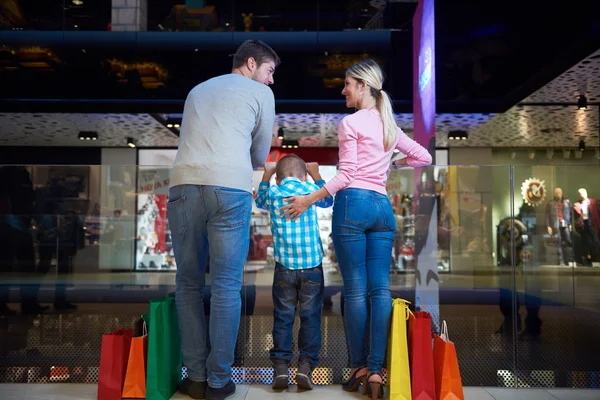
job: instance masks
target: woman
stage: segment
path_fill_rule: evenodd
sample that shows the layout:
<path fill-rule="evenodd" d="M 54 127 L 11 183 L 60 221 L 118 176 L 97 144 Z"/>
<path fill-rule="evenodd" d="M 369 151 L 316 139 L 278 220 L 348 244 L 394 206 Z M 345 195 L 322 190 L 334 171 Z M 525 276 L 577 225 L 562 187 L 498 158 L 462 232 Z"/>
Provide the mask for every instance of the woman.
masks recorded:
<path fill-rule="evenodd" d="M 405 154 L 406 158 L 394 161 L 393 165 L 418 167 L 431 164 L 432 159 L 427 150 L 406 136 L 396 124 L 389 97 L 382 88 L 383 80 L 382 71 L 376 62 L 370 60 L 356 64 L 347 70 L 343 93 L 348 108 L 357 108 L 356 112 L 344 118 L 338 126 L 339 146 L 339 169 L 337 175 L 322 188 L 310 195 L 290 198 L 290 204 L 282 208 L 283 214 L 295 219 L 318 200 L 336 194 L 332 219 L 332 229 L 334 245 L 344 283 L 344 322 L 350 354 L 351 370 L 349 380 L 343 383 L 343 388 L 348 391 L 357 391 L 360 385 L 374 400 L 383 396 L 381 373 L 385 357 L 392 305 L 389 284 L 390 261 L 396 223 L 391 205 L 386 192 L 387 171 L 395 148 Z M 369 351 L 367 355 L 364 344 L 368 328 L 370 335 Z M 369 318 L 368 309 L 372 312 Z"/>

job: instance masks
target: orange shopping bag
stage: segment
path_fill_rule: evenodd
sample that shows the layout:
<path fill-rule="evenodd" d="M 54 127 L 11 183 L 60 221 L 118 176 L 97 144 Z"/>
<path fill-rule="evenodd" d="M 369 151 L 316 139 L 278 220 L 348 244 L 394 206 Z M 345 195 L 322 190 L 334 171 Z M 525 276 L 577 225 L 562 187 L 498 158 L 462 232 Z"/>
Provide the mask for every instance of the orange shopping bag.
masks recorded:
<path fill-rule="evenodd" d="M 145 399 L 146 395 L 146 376 L 147 354 L 147 342 L 148 335 L 146 322 L 142 320 L 143 329 L 142 336 L 132 337 L 126 375 L 122 393 L 122 397 L 126 399 Z"/>
<path fill-rule="evenodd" d="M 446 321 L 443 321 L 441 335 L 434 335 L 434 368 L 437 400 L 464 400 L 464 396 L 463 392 L 462 383 L 457 355 L 454 343 L 449 340 Z"/>

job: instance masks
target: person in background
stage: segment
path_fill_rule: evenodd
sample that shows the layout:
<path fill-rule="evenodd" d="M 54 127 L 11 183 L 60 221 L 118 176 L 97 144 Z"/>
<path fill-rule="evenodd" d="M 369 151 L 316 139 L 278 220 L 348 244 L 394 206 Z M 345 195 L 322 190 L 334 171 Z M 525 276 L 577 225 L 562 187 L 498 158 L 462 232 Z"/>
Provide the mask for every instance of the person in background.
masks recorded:
<path fill-rule="evenodd" d="M 386 184 L 394 149 L 398 150 L 407 157 L 393 161 L 392 165 L 418 167 L 431 165 L 432 158 L 426 149 L 405 135 L 395 122 L 390 100 L 383 88 L 383 74 L 378 64 L 371 59 L 351 66 L 346 72 L 345 83 L 342 93 L 346 99 L 346 107 L 359 110 L 341 120 L 338 127 L 339 147 L 339 170 L 335 177 L 319 190 L 309 195 L 291 197 L 288 205 L 282 207 L 283 214 L 289 218 L 296 219 L 311 205 L 323 198 L 336 194 L 332 219 L 332 231 L 335 250 L 344 284 L 344 321 L 351 362 L 350 379 L 342 384 L 345 391 L 357 391 L 361 385 L 366 385 L 366 391 L 373 399 L 382 397 L 382 371 L 388 339 L 392 305 L 389 281 L 390 260 L 396 224 L 391 204 L 387 196 Z M 368 350 L 364 349 L 368 331 L 370 333 Z"/>

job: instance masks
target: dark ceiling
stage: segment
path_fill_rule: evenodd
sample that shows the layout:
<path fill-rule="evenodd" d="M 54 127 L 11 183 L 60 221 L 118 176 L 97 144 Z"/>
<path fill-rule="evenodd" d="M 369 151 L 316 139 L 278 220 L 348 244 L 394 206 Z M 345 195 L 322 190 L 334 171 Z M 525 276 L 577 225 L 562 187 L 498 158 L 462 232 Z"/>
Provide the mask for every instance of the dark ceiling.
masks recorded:
<path fill-rule="evenodd" d="M 573 2 L 436 0 L 436 61 L 438 110 L 449 112 L 497 112 L 507 109 L 600 47 L 600 1 L 588 0 Z M 190 46 L 173 48 L 159 42 L 152 48 L 139 46 L 135 41 L 115 47 L 90 42 L 87 46 L 74 46 L 63 41 L 41 49 L 49 50 L 44 60 L 33 58 L 34 64 L 23 63 L 23 57 L 32 57 L 31 53 L 20 51 L 13 28 L 27 30 L 106 31 L 111 19 L 110 0 L 83 0 L 80 6 L 70 0 L 7 0 L 20 3 L 22 18 L 6 18 L 7 10 L 1 10 L 4 32 L 0 32 L 0 46 L 9 40 L 12 44 L 0 50 L 0 98 L 126 100 L 114 104 L 113 111 L 118 112 L 119 107 L 134 107 L 127 100 L 143 99 L 153 103 L 154 111 L 175 112 L 191 88 L 200 81 L 229 70 L 231 47 L 194 52 Z M 341 88 L 335 78 L 342 75 L 346 63 L 368 56 L 376 58 L 384 64 L 389 80 L 389 87 L 400 111 L 410 110 L 412 93 L 412 46 L 410 17 L 414 9 L 415 3 L 393 3 L 379 27 L 398 29 L 390 34 L 387 48 L 362 44 L 339 51 L 317 47 L 299 50 L 293 46 L 276 48 L 283 61 L 277 72 L 273 88 L 278 99 L 290 102 L 300 100 L 311 106 L 311 112 L 325 111 L 323 100 L 331 102 L 339 99 Z M 372 23 L 377 12 L 368 1 L 312 0 L 293 2 L 216 0 L 205 3 L 216 6 L 216 19 L 201 29 L 215 31 L 244 30 L 242 13 L 254 12 L 253 30 L 296 32 L 356 30 Z M 177 19 L 173 7 L 185 1 L 148 0 L 148 31 L 194 30 Z"/>

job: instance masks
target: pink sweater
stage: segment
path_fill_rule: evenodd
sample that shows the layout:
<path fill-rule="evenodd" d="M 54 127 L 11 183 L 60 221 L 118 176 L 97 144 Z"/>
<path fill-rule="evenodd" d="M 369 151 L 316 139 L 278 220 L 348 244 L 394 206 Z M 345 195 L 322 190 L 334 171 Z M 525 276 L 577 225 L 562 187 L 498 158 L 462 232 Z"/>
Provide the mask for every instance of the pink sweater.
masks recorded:
<path fill-rule="evenodd" d="M 345 188 L 357 188 L 371 190 L 379 193 L 386 194 L 387 173 L 389 169 L 393 150 L 397 149 L 407 156 L 407 164 L 413 168 L 432 164 L 432 157 L 425 148 L 411 139 L 398 127 L 397 142 L 390 150 L 385 150 L 383 140 L 383 125 L 378 111 L 363 109 L 344 118 L 338 126 L 339 150 L 339 168 L 335 177 L 325 184 L 325 188 L 332 195 Z"/>

